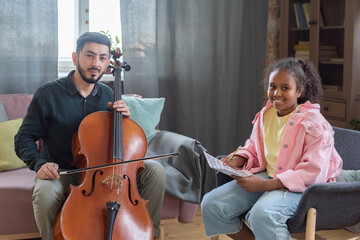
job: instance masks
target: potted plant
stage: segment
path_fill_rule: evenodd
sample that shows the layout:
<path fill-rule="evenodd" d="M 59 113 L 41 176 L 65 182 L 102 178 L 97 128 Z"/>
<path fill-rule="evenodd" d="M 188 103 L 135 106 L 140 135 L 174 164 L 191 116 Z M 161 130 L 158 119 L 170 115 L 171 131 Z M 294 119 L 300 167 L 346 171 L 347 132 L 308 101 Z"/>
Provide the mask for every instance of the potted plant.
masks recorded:
<path fill-rule="evenodd" d="M 116 48 L 119 48 L 120 41 L 118 36 L 112 36 L 109 32 L 109 30 L 105 30 L 107 31 L 101 31 L 99 32 L 107 36 L 109 39 L 111 43 L 111 50 L 116 50 Z"/>
<path fill-rule="evenodd" d="M 354 130 L 356 130 L 360 131 L 360 120 L 355 118 L 350 121 L 350 125 L 352 126 Z"/>
<path fill-rule="evenodd" d="M 99 32 L 107 36 L 111 43 L 111 50 L 110 54 L 113 55 L 115 51 L 117 51 L 121 52 L 119 45 L 120 43 L 119 37 L 115 35 L 116 36 L 112 36 L 109 32 L 109 30 L 105 30 L 107 31 L 101 31 Z M 108 67 L 106 71 L 105 70 L 105 74 L 110 74 L 112 73 L 112 69 Z"/>

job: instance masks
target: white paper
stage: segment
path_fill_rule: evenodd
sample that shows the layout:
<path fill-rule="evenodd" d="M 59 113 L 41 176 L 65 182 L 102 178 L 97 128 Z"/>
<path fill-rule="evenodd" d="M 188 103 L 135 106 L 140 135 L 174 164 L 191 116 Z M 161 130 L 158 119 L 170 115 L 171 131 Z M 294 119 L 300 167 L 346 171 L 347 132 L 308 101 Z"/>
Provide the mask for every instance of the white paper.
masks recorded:
<path fill-rule="evenodd" d="M 245 177 L 253 175 L 252 174 L 252 173 L 246 170 L 239 170 L 232 168 L 233 167 L 223 165 L 223 162 L 216 158 L 205 152 L 204 151 L 205 156 L 210 167 L 218 171 L 228 175 L 233 175 L 241 177 Z"/>

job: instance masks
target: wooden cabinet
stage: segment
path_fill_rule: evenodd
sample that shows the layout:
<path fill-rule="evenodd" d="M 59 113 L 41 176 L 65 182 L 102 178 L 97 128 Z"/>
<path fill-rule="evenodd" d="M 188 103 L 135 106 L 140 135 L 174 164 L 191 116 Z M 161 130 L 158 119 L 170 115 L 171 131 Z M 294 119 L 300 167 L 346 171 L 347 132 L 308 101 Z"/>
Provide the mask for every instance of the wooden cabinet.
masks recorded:
<path fill-rule="evenodd" d="M 322 79 L 324 90 L 321 102 L 321 111 L 331 124 L 335 126 L 350 128 L 349 123 L 351 119 L 356 118 L 360 119 L 360 7 L 360 0 L 310 0 L 306 1 L 296 0 L 280 0 L 280 36 L 279 57 L 283 58 L 291 56 L 302 58 L 304 51 L 298 50 L 301 44 L 308 45 L 308 54 L 305 58 L 312 62 L 318 70 Z M 310 9 L 307 21 L 308 26 L 299 26 L 295 12 L 296 6 L 304 4 L 310 5 Z"/>

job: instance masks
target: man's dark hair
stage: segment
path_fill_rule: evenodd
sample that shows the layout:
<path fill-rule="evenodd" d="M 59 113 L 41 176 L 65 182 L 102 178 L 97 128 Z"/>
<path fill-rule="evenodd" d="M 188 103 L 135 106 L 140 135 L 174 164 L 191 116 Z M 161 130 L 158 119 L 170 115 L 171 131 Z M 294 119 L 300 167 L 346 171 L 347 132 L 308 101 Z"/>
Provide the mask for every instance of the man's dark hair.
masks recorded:
<path fill-rule="evenodd" d="M 111 43 L 107 36 L 103 34 L 96 32 L 85 32 L 78 38 L 77 42 L 76 53 L 78 53 L 79 54 L 82 49 L 87 42 L 93 42 L 106 45 L 109 47 L 109 55 L 110 53 L 111 47 Z"/>

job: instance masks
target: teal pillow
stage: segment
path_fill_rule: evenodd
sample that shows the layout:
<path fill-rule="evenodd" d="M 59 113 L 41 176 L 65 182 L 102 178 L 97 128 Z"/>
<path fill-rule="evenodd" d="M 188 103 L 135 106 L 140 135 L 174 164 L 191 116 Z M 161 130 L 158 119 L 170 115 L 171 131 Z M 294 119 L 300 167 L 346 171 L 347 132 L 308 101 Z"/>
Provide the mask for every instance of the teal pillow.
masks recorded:
<path fill-rule="evenodd" d="M 337 182 L 351 182 L 360 181 L 360 170 L 342 170 L 340 174 L 336 179 Z"/>
<path fill-rule="evenodd" d="M 5 108 L 2 102 L 0 100 L 0 122 L 4 122 L 8 120 L 7 114 L 6 113 Z"/>
<path fill-rule="evenodd" d="M 123 96 L 123 100 L 125 101 L 128 106 L 130 110 L 131 116 L 130 118 L 136 122 L 142 128 L 145 134 L 149 143 L 156 134 L 156 130 L 155 128 L 159 123 L 162 111 L 164 106 L 165 98 L 141 98 L 135 97 Z"/>

